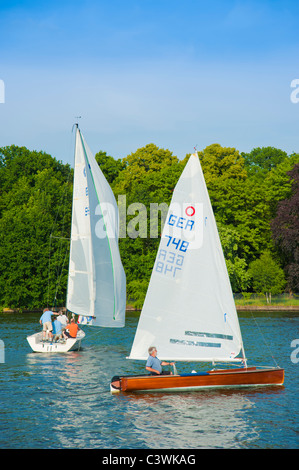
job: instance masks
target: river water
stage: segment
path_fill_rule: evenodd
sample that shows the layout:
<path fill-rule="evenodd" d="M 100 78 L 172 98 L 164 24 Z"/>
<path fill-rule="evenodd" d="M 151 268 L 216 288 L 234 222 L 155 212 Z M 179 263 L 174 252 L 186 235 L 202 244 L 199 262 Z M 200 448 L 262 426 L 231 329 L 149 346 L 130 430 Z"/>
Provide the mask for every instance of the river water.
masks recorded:
<path fill-rule="evenodd" d="M 295 313 L 254 314 L 246 313 L 239 314 L 241 328 L 249 366 L 259 364 L 273 366 L 273 356 L 280 367 L 285 368 L 285 384 L 281 387 L 259 387 L 242 389 L 175 393 L 125 394 L 111 395 L 109 388 L 110 380 L 113 375 L 144 372 L 144 364 L 127 360 L 139 316 L 135 312 L 127 314 L 126 327 L 121 329 L 105 329 L 85 327 L 86 337 L 82 350 L 63 354 L 40 354 L 32 352 L 25 337 L 39 330 L 39 314 L 4 314 L 0 316 L 0 338 L 4 343 L 5 356 L 0 363 L 1 400 L 0 407 L 0 448 L 5 449 L 223 449 L 231 448 L 248 449 L 294 449 L 299 447 L 299 361 L 299 353 L 291 344 L 299 335 L 299 315 Z M 203 367 L 197 364 L 185 365 L 177 364 L 178 372 L 185 372 Z"/>

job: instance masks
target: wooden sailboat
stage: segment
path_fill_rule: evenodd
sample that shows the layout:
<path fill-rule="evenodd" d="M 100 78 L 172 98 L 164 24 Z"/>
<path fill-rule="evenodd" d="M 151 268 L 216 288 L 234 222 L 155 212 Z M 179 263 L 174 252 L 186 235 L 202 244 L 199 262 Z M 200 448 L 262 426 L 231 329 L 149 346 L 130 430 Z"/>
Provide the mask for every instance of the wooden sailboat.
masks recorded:
<path fill-rule="evenodd" d="M 282 385 L 284 380 L 284 371 L 280 368 L 266 368 L 248 367 L 245 355 L 239 323 L 225 261 L 211 204 L 198 156 L 194 153 L 190 158 L 175 188 L 167 216 L 143 308 L 140 317 L 129 359 L 146 361 L 148 356 L 148 347 L 157 346 L 159 360 L 174 361 L 225 363 L 241 363 L 241 367 L 209 370 L 205 372 L 183 374 L 163 375 L 115 376 L 111 382 L 111 392 L 198 390 L 208 387 L 232 387 L 266 385 Z"/>
<path fill-rule="evenodd" d="M 123 327 L 125 323 L 126 293 L 126 280 L 124 270 L 121 262 L 118 245 L 118 207 L 113 193 L 109 185 L 77 125 L 76 126 L 76 133 L 74 181 L 72 212 L 71 241 L 68 280 L 67 299 L 66 306 L 69 311 L 80 316 L 82 324 L 104 327 Z M 34 352 L 65 352 L 79 348 L 85 335 L 84 331 L 80 330 L 77 338 L 55 343 L 43 342 L 40 332 L 26 338 Z"/>

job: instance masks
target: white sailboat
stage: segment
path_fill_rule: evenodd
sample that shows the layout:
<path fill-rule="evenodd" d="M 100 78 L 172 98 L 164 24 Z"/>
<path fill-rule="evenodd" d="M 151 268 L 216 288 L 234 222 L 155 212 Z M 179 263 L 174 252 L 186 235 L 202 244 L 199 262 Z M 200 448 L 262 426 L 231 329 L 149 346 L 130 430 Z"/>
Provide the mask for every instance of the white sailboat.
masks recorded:
<path fill-rule="evenodd" d="M 104 327 L 123 327 L 125 323 L 126 293 L 126 280 L 124 270 L 121 262 L 118 245 L 118 207 L 112 191 L 77 125 L 76 135 L 74 181 L 72 212 L 71 239 L 66 308 L 71 312 L 80 316 L 82 324 Z M 55 343 L 42 342 L 42 332 L 26 337 L 34 352 L 63 352 L 79 348 L 85 335 L 84 331 L 80 329 L 77 338 Z"/>
<path fill-rule="evenodd" d="M 141 376 L 113 377 L 111 384 L 111 391 L 166 390 L 196 390 L 205 387 L 232 386 L 283 383 L 283 370 L 248 368 L 238 319 L 229 278 L 214 216 L 199 159 L 197 154 L 192 154 L 175 188 L 164 227 L 154 267 L 129 358 L 146 361 L 148 357 L 148 348 L 154 346 L 158 348 L 158 356 L 161 361 L 212 362 L 242 363 L 239 369 L 220 370 L 198 373 L 149 376 Z"/>

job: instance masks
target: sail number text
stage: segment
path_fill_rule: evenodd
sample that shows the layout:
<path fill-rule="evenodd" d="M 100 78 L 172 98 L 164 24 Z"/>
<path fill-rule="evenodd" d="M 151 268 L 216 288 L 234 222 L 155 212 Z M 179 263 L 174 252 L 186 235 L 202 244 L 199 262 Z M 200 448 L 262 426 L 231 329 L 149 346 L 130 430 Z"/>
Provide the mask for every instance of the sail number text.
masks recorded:
<path fill-rule="evenodd" d="M 177 236 L 176 237 L 164 233 L 164 236 L 166 244 L 165 249 L 163 247 L 159 250 L 155 267 L 155 271 L 160 274 L 176 277 L 177 273 L 182 270 L 182 268 L 184 261 L 184 255 L 187 251 L 190 244 L 189 241 L 184 240 Z M 168 225 L 174 227 L 172 228 L 189 232 L 189 233 L 195 229 L 195 221 L 189 218 L 181 217 L 171 213 L 166 223 Z M 193 206 L 188 206 L 185 212 L 188 217 L 195 215 L 195 210 Z"/>

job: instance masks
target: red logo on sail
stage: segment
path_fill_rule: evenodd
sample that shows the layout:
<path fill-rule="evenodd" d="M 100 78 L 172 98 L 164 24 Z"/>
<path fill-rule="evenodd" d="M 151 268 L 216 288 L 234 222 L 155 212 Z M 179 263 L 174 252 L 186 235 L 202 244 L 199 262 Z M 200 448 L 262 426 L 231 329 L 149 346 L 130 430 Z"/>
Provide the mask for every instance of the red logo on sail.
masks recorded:
<path fill-rule="evenodd" d="M 195 208 L 192 206 L 188 206 L 185 210 L 185 214 L 189 217 L 190 217 L 194 216 L 195 212 Z"/>

